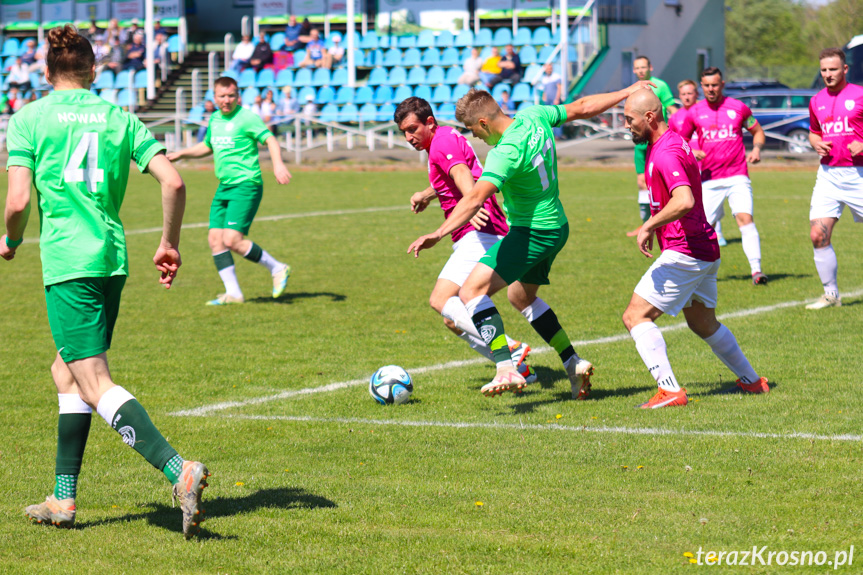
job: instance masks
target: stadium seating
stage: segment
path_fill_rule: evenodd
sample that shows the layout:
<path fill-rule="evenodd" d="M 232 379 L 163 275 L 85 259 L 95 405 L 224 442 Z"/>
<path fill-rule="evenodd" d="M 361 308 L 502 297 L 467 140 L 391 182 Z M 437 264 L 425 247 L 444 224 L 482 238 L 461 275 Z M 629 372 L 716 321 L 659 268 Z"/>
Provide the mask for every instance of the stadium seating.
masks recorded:
<path fill-rule="evenodd" d="M 334 104 L 326 104 L 320 111 L 319 120 L 322 122 L 334 123 L 338 122 L 338 107 Z"/>
<path fill-rule="evenodd" d="M 392 86 L 399 86 L 405 84 L 407 81 L 407 74 L 406 70 L 402 67 L 395 67 L 390 70 L 387 79 L 386 84 Z"/>
<path fill-rule="evenodd" d="M 241 101 L 245 104 L 249 104 L 253 103 L 255 99 L 260 93 L 259 89 L 253 86 L 249 86 L 244 89 L 241 93 Z"/>
<path fill-rule="evenodd" d="M 287 69 L 279 71 L 275 79 L 275 86 L 280 88 L 286 86 L 290 86 L 294 85 L 294 74 L 293 70 Z"/>
<path fill-rule="evenodd" d="M 314 69 L 311 85 L 316 87 L 327 86 L 331 84 L 331 70 L 324 68 L 319 68 L 315 70 Z"/>
<path fill-rule="evenodd" d="M 406 86 L 399 86 L 395 91 L 391 99 L 392 103 L 398 103 L 414 95 L 414 91 L 410 87 Z"/>
<path fill-rule="evenodd" d="M 297 70 L 294 77 L 294 86 L 300 87 L 312 85 L 312 70 L 305 68 Z"/>
<path fill-rule="evenodd" d="M 261 70 L 256 79 L 254 85 L 259 88 L 262 88 L 275 85 L 275 79 L 273 69 L 266 68 Z"/>
<path fill-rule="evenodd" d="M 493 46 L 501 47 L 511 43 L 513 39 L 512 32 L 509 28 L 498 28 L 494 33 L 492 43 Z"/>
<path fill-rule="evenodd" d="M 7 38 L 4 43 L 2 53 L 0 53 L 0 57 L 6 58 L 8 57 L 12 57 L 14 63 L 14 57 L 18 55 L 20 48 L 20 44 L 18 39 L 13 37 L 14 38 Z M 4 69 L 7 67 L 4 61 Z"/>
<path fill-rule="evenodd" d="M 416 40 L 416 44 L 415 44 L 417 48 L 427 48 L 435 46 L 435 33 L 431 30 L 422 30 Z"/>
<path fill-rule="evenodd" d="M 324 86 L 319 89 L 316 94 L 315 101 L 320 104 L 326 104 L 335 103 L 336 94 L 334 89 L 329 86 Z"/>
<path fill-rule="evenodd" d="M 428 48 L 422 53 L 422 57 L 420 63 L 423 66 L 434 66 L 440 64 L 440 50 L 433 48 Z"/>
<path fill-rule="evenodd" d="M 377 109 L 375 105 L 370 103 L 365 103 L 359 110 L 358 117 L 360 122 L 375 122 L 377 119 Z"/>
<path fill-rule="evenodd" d="M 385 68 L 379 67 L 372 70 L 369 76 L 367 81 L 368 85 L 373 86 L 379 86 L 383 85 L 387 83 L 387 73 Z"/>
<path fill-rule="evenodd" d="M 369 104 L 373 102 L 374 98 L 374 93 L 373 89 L 369 86 L 363 86 L 356 89 L 354 96 L 354 103 L 359 104 Z"/>
<path fill-rule="evenodd" d="M 435 85 L 444 84 L 446 79 L 444 69 L 438 66 L 432 66 L 428 71 L 426 75 L 425 84 L 430 85 Z"/>
<path fill-rule="evenodd" d="M 377 116 L 378 121 L 383 122 L 390 122 L 393 120 L 393 116 L 395 112 L 395 107 L 392 103 L 387 103 L 380 106 Z"/>
<path fill-rule="evenodd" d="M 528 28 L 523 27 L 518 29 L 515 35 L 512 39 L 512 43 L 514 47 L 519 47 L 528 45 L 532 43 L 532 31 Z"/>
<path fill-rule="evenodd" d="M 285 44 L 285 34 L 282 32 L 277 32 L 272 35 L 269 40 L 269 43 L 272 50 L 275 51 L 279 50 L 283 48 Z"/>
<path fill-rule="evenodd" d="M 443 31 L 438 34 L 435 42 L 435 46 L 439 48 L 443 48 L 452 47 L 454 42 L 454 37 L 452 33 L 448 31 Z"/>
<path fill-rule="evenodd" d="M 406 50 L 401 56 L 401 65 L 405 67 L 409 67 L 416 66 L 420 65 L 421 59 L 421 54 L 418 48 L 411 48 Z"/>
<path fill-rule="evenodd" d="M 241 72 L 237 80 L 239 88 L 245 88 L 255 86 L 256 75 L 256 71 L 252 68 L 247 68 Z"/>
<path fill-rule="evenodd" d="M 348 104 L 339 109 L 338 120 L 336 120 L 340 123 L 354 123 L 358 122 L 359 116 L 359 111 L 356 105 L 352 104 Z"/>
<path fill-rule="evenodd" d="M 472 30 L 461 30 L 456 37 L 454 41 L 453 46 L 461 48 L 468 47 L 472 47 L 474 44 L 474 36 Z"/>
<path fill-rule="evenodd" d="M 346 86 L 340 86 L 337 91 L 334 102 L 337 104 L 342 105 L 354 103 L 355 92 L 354 88 Z"/>
<path fill-rule="evenodd" d="M 421 85 L 426 83 L 426 72 L 424 68 L 420 67 L 415 67 L 410 69 L 407 79 L 407 84 L 416 86 Z"/>
<path fill-rule="evenodd" d="M 103 69 L 100 73 L 96 81 L 93 85 L 93 87 L 99 90 L 113 88 L 114 84 L 115 78 L 114 72 L 108 69 Z"/>
<path fill-rule="evenodd" d="M 380 105 L 386 104 L 388 102 L 392 101 L 393 97 L 393 91 L 391 87 L 387 86 L 378 86 L 374 94 L 374 103 Z"/>
<path fill-rule="evenodd" d="M 130 74 L 128 70 L 124 70 L 117 73 L 115 79 L 113 88 L 120 90 L 125 89 L 129 87 L 129 80 Z"/>

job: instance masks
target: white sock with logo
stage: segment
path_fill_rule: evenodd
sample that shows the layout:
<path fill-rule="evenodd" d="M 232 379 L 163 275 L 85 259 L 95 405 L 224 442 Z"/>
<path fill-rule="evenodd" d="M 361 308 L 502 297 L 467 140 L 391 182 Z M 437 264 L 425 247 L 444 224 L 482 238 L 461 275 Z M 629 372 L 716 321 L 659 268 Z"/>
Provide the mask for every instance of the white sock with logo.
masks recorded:
<path fill-rule="evenodd" d="M 639 323 L 630 330 L 630 334 L 643 361 L 661 389 L 675 393 L 681 389 L 674 375 L 667 356 L 667 348 L 660 330 L 652 321 Z"/>
<path fill-rule="evenodd" d="M 743 353 L 732 332 L 725 326 L 720 323 L 720 328 L 711 336 L 703 339 L 711 348 L 714 353 L 743 383 L 753 383 L 758 381 L 759 377 L 754 370 L 746 357 Z"/>
<path fill-rule="evenodd" d="M 128 401 L 135 399 L 133 395 L 120 386 L 114 386 L 104 393 L 97 404 L 97 412 L 109 425 L 113 427 L 113 420 L 118 410 Z"/>
<path fill-rule="evenodd" d="M 832 244 L 822 248 L 814 248 L 814 260 L 816 268 L 823 285 L 825 294 L 835 297 L 839 296 L 837 277 L 838 273 L 838 261 Z"/>
<path fill-rule="evenodd" d="M 744 253 L 749 261 L 752 273 L 761 272 L 761 259 L 760 238 L 755 222 L 739 227 L 741 234 L 741 241 Z"/>
<path fill-rule="evenodd" d="M 489 348 L 484 341 L 480 338 L 464 331 L 463 331 L 457 336 L 459 337 L 468 343 L 471 348 L 484 357 L 494 362 L 493 356 Z"/>
<path fill-rule="evenodd" d="M 475 326 L 465 305 L 458 296 L 453 296 L 447 300 L 440 314 L 444 317 L 451 320 L 461 330 L 480 340 L 482 339 Z"/>

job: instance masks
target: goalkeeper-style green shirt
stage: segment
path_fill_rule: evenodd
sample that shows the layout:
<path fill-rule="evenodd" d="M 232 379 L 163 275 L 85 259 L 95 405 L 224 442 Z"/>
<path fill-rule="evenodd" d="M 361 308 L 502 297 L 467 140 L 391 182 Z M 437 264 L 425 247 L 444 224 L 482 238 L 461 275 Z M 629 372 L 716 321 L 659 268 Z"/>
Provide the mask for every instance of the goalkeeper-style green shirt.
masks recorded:
<path fill-rule="evenodd" d="M 210 118 L 204 142 L 213 150 L 216 176 L 222 184 L 231 185 L 242 183 L 262 184 L 262 178 L 258 155 L 258 143 L 264 143 L 272 134 L 258 115 L 241 107 L 237 106 L 231 114 L 226 116 L 219 111 L 214 112 Z"/>

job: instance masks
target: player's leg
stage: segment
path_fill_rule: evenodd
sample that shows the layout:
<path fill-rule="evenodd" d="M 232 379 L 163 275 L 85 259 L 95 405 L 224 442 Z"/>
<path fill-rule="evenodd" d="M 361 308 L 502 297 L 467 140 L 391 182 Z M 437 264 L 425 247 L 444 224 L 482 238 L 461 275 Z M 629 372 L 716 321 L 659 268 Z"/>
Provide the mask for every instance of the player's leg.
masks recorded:
<path fill-rule="evenodd" d="M 208 301 L 206 305 L 222 305 L 240 303 L 244 301 L 243 294 L 238 282 L 232 253 L 224 241 L 223 236 L 227 223 L 227 211 L 230 201 L 225 195 L 225 186 L 220 185 L 211 204 L 209 219 L 208 241 L 216 268 L 225 288 L 225 293 L 218 296 L 213 300 Z"/>
<path fill-rule="evenodd" d="M 443 316 L 444 323 L 448 329 L 463 340 L 475 351 L 491 361 L 495 361 L 488 346 L 479 335 L 464 305 L 458 297 L 459 285 L 447 279 L 438 278 L 430 297 L 429 302 L 432 308 Z"/>
<path fill-rule="evenodd" d="M 815 264 L 825 292 L 817 302 L 807 305 L 807 309 L 819 309 L 842 306 L 838 286 L 838 260 L 832 244 L 832 233 L 835 225 L 843 213 L 846 202 L 855 217 L 855 221 L 859 221 L 857 215 L 863 216 L 863 173 L 852 179 L 851 186 L 840 176 L 844 171 L 846 176 L 852 175 L 850 171 L 820 166 L 813 191 L 810 208 L 810 238 L 812 243 Z M 860 180 L 855 187 L 853 180 Z"/>
<path fill-rule="evenodd" d="M 746 181 L 733 184 L 728 191 L 728 198 L 729 206 L 740 230 L 743 250 L 750 264 L 753 285 L 767 285 L 768 277 L 762 272 L 761 263 L 761 254 L 760 237 L 753 216 L 753 200 L 751 183 L 747 178 Z"/>
<path fill-rule="evenodd" d="M 832 231 L 839 217 L 821 217 L 810 220 L 810 238 L 812 242 L 815 266 L 825 292 L 818 301 L 806 306 L 807 309 L 823 309 L 829 307 L 841 307 L 841 300 L 838 288 L 838 261 L 832 243 Z"/>

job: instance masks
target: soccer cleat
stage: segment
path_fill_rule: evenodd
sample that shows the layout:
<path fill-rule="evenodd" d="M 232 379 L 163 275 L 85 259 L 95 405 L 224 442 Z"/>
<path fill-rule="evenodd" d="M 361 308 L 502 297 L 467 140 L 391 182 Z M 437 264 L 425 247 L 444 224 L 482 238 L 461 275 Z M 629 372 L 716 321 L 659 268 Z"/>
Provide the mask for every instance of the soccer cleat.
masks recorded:
<path fill-rule="evenodd" d="M 735 386 L 729 389 L 724 391 L 724 393 L 747 393 L 754 394 L 769 393 L 770 389 L 768 385 L 768 379 L 762 376 L 759 380 L 753 383 L 745 383 L 738 379 Z"/>
<path fill-rule="evenodd" d="M 533 383 L 537 381 L 537 376 L 535 370 L 531 367 L 525 362 L 521 362 L 517 367 L 519 374 L 525 379 L 525 383 L 529 384 Z"/>
<path fill-rule="evenodd" d="M 506 391 L 512 391 L 519 392 L 525 387 L 526 383 L 525 378 L 517 371 L 511 367 L 498 368 L 497 373 L 493 380 L 481 388 L 481 393 L 488 397 L 501 394 Z"/>
<path fill-rule="evenodd" d="M 815 302 L 811 304 L 806 305 L 805 309 L 816 310 L 832 307 L 842 307 L 841 299 L 839 296 L 835 296 L 824 294 Z"/>
<path fill-rule="evenodd" d="M 204 488 L 208 486 L 206 479 L 210 474 L 206 466 L 199 462 L 185 461 L 178 483 L 174 484 L 172 494 L 174 503 L 179 499 L 183 517 L 183 528 L 184 538 L 189 539 L 200 531 L 200 525 L 204 520 L 204 511 L 201 507 L 201 495 Z"/>
<path fill-rule="evenodd" d="M 53 494 L 46 498 L 46 502 L 39 504 L 31 505 L 25 508 L 25 514 L 32 520 L 38 523 L 49 523 L 59 527 L 72 528 L 74 525 L 76 513 L 76 508 L 74 502 L 74 498 L 59 500 L 58 501 Z"/>
<path fill-rule="evenodd" d="M 244 303 L 244 297 L 237 297 L 226 294 L 220 294 L 217 298 L 211 300 L 206 303 L 207 306 L 216 306 L 227 305 L 240 304 Z"/>
<path fill-rule="evenodd" d="M 514 365 L 518 366 L 524 362 L 528 356 L 531 350 L 530 346 L 526 343 L 516 341 L 514 345 L 508 347 L 511 354 L 512 360 Z"/>
<path fill-rule="evenodd" d="M 767 285 L 768 281 L 768 277 L 761 271 L 756 272 L 752 273 L 752 279 L 753 285 Z"/>
<path fill-rule="evenodd" d="M 589 395 L 591 387 L 590 377 L 593 375 L 594 369 L 593 365 L 588 361 L 575 356 L 565 367 L 571 383 L 572 398 L 578 400 L 585 400 Z"/>
<path fill-rule="evenodd" d="M 673 406 L 684 406 L 689 402 L 686 394 L 686 390 L 682 388 L 675 392 L 671 392 L 664 389 L 660 388 L 656 394 L 647 402 L 637 406 L 642 409 L 654 409 Z"/>
<path fill-rule="evenodd" d="M 290 265 L 286 265 L 283 269 L 277 272 L 272 275 L 273 281 L 273 288 L 272 297 L 275 299 L 283 295 L 286 289 L 289 277 L 291 273 L 292 269 Z"/>

